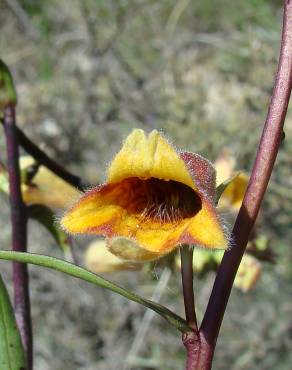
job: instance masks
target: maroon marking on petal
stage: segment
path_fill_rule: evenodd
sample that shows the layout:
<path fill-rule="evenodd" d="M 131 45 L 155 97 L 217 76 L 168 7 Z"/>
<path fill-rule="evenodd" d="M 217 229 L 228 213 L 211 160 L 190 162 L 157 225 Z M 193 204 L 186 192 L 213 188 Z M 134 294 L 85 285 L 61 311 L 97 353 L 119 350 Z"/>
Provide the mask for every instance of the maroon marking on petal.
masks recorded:
<path fill-rule="evenodd" d="M 93 227 L 88 228 L 86 232 L 85 233 L 93 234 L 103 236 L 111 237 L 116 235 L 117 234 L 114 230 L 116 223 L 117 220 L 115 219 L 111 220 L 111 221 L 99 226 Z"/>
<path fill-rule="evenodd" d="M 195 153 L 187 152 L 181 152 L 180 155 L 181 158 L 185 163 L 189 172 L 198 188 L 210 199 L 212 203 L 214 202 L 216 193 L 216 172 L 213 166 L 210 161 L 199 155 Z"/>
<path fill-rule="evenodd" d="M 99 192 L 108 186 L 110 186 L 106 184 L 102 184 L 97 186 L 96 186 L 87 191 L 82 196 L 79 200 L 79 201 L 82 200 L 89 198 L 93 196 L 97 193 Z"/>
<path fill-rule="evenodd" d="M 188 232 L 187 231 L 183 233 L 179 239 L 178 244 L 195 244 L 202 245 L 202 243 L 201 243 L 196 239 Z"/>

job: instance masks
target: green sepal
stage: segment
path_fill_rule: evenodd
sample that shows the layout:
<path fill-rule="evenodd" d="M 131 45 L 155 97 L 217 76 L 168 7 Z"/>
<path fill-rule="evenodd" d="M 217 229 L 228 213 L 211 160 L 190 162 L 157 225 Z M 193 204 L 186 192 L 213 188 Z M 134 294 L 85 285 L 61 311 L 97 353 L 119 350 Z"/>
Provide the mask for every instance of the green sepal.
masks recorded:
<path fill-rule="evenodd" d="M 220 199 L 223 193 L 230 183 L 232 183 L 239 174 L 239 172 L 235 174 L 235 175 L 230 178 L 226 180 L 218 186 L 217 185 L 216 192 L 215 205 L 217 206 Z"/>
<path fill-rule="evenodd" d="M 9 105 L 13 105 L 15 106 L 17 102 L 17 96 L 13 81 L 13 79 L 8 67 L 7 67 L 5 63 L 0 59 L 0 111 L 2 115 L 2 110 Z M 0 116 L 1 119 L 4 116 Z"/>

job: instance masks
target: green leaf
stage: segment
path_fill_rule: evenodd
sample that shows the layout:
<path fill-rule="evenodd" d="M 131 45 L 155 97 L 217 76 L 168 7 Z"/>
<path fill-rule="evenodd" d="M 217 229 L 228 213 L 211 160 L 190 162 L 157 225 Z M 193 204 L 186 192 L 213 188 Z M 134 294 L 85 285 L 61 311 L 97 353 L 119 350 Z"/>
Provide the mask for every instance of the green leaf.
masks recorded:
<path fill-rule="evenodd" d="M 185 320 L 165 307 L 153 301 L 146 299 L 119 286 L 85 269 L 73 264 L 60 259 L 55 258 L 43 255 L 19 252 L 7 251 L 0 251 L 0 259 L 15 261 L 19 262 L 28 263 L 45 267 L 62 272 L 74 277 L 81 279 L 98 286 L 112 291 L 130 300 L 149 308 L 157 313 L 161 316 L 177 329 L 182 332 L 190 331 L 192 329 L 187 325 Z"/>
<path fill-rule="evenodd" d="M 234 180 L 239 174 L 240 173 L 236 173 L 235 175 L 230 178 L 226 180 L 222 183 L 216 188 L 216 196 L 215 205 L 218 205 L 218 203 L 223 193 L 230 183 L 232 183 Z"/>
<path fill-rule="evenodd" d="M 34 219 L 44 226 L 47 229 L 63 252 L 66 260 L 72 261 L 71 245 L 68 237 L 55 221 L 55 215 L 52 210 L 43 205 L 37 204 L 36 205 L 32 205 L 28 207 L 28 216 L 33 219 Z"/>
<path fill-rule="evenodd" d="M 19 332 L 16 323 L 12 306 L 9 297 L 7 290 L 2 279 L 0 274 L 0 370 L 25 370 L 26 366 L 25 361 L 25 356 Z"/>

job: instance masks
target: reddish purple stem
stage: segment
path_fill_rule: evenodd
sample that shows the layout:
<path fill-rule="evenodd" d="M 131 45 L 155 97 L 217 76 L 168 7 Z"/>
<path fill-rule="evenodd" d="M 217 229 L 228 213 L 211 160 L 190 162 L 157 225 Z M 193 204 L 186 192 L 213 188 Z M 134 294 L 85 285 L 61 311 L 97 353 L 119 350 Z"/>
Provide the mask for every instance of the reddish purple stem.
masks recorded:
<path fill-rule="evenodd" d="M 232 232 L 233 246 L 231 250 L 225 253 L 217 274 L 205 314 L 199 332 L 199 341 L 193 340 L 192 336 L 197 337 L 197 333 L 188 333 L 190 339 L 182 338 L 187 350 L 187 370 L 211 370 L 212 360 L 217 339 L 235 276 L 247 244 L 250 233 L 253 227 L 270 178 L 282 138 L 283 128 L 291 92 L 292 80 L 292 0 L 284 0 L 284 7 L 283 28 L 280 54 L 277 74 L 269 109 L 258 149 L 251 176 L 246 193 Z"/>
<path fill-rule="evenodd" d="M 9 179 L 11 213 L 12 231 L 12 250 L 17 251 L 25 252 L 27 248 L 27 222 L 26 209 L 22 199 L 19 162 L 18 140 L 15 122 L 15 107 L 9 104 L 4 111 L 4 124 L 7 146 L 7 156 Z M 32 334 L 30 308 L 29 287 L 29 283 L 27 265 L 22 263 L 14 262 L 13 267 L 14 300 L 15 304 L 15 313 L 16 319 L 20 332 L 27 359 L 27 370 L 32 370 Z"/>

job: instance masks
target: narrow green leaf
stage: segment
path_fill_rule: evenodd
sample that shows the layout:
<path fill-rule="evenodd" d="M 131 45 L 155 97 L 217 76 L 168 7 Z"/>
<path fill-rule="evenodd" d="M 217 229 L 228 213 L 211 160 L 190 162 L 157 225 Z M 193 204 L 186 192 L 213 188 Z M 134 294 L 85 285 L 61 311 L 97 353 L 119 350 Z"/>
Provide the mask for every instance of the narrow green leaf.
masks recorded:
<path fill-rule="evenodd" d="M 7 290 L 0 274 L 0 370 L 25 370 L 26 365 L 25 362 L 25 356 L 19 332 L 16 323 L 12 306 L 9 297 Z"/>
<path fill-rule="evenodd" d="M 68 237 L 55 221 L 55 215 L 52 210 L 45 206 L 40 204 L 35 204 L 37 205 L 32 205 L 28 207 L 28 216 L 33 219 L 37 221 L 45 227 L 53 237 L 57 244 L 61 249 L 63 253 L 66 260 L 72 261 L 71 245 Z"/>
<path fill-rule="evenodd" d="M 216 188 L 216 196 L 215 205 L 217 205 L 224 191 L 227 187 L 239 174 L 240 173 L 236 173 L 235 175 L 230 178 L 226 180 L 222 183 Z"/>
<path fill-rule="evenodd" d="M 182 332 L 185 332 L 191 330 L 186 323 L 184 319 L 174 313 L 165 307 L 153 301 L 146 299 L 119 286 L 85 269 L 73 264 L 60 259 L 55 258 L 48 256 L 28 253 L 8 251 L 0 251 L 0 259 L 2 259 L 20 262 L 33 264 L 53 269 L 83 280 L 98 286 L 112 291 L 126 298 L 153 310 L 169 322 L 173 326 Z"/>

